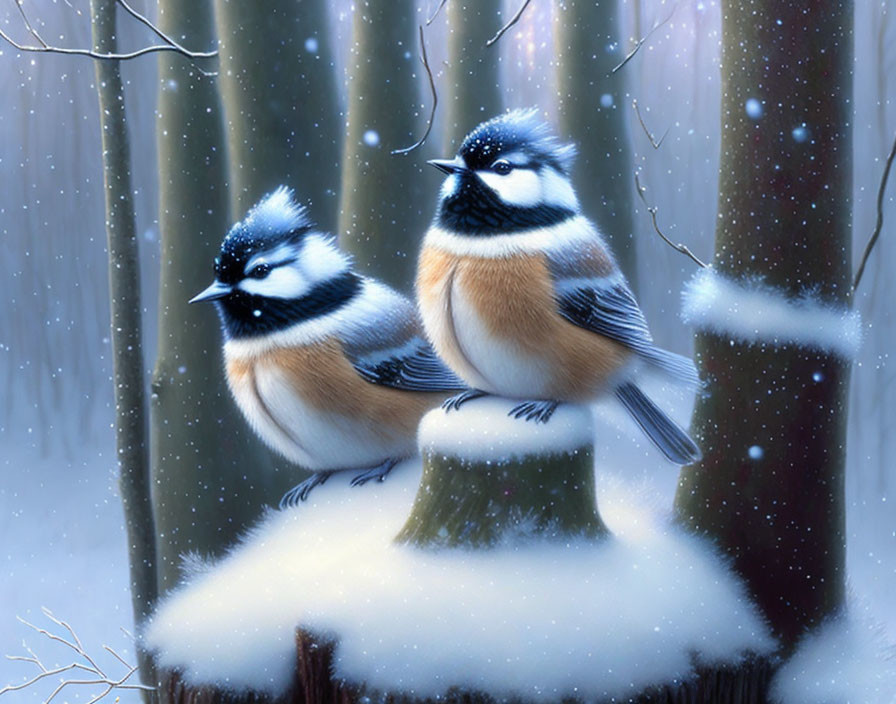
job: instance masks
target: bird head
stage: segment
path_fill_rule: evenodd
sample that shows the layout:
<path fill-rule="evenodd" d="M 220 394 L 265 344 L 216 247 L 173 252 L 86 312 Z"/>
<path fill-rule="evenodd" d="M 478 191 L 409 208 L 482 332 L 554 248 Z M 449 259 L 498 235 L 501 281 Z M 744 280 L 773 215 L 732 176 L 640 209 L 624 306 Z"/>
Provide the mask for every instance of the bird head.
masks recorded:
<path fill-rule="evenodd" d="M 304 207 L 296 203 L 291 190 L 282 186 L 263 198 L 250 210 L 244 219 L 233 226 L 224 239 L 214 267 L 215 277 L 213 283 L 189 302 L 215 301 L 228 337 L 243 337 L 268 333 L 331 311 L 343 304 L 357 289 L 358 277 L 350 271 L 350 258 L 337 248 L 332 237 L 316 231 Z"/>
<path fill-rule="evenodd" d="M 482 123 L 466 136 L 456 157 L 451 160 L 433 160 L 428 162 L 448 175 L 442 189 L 436 224 L 443 228 L 464 234 L 486 235 L 500 234 L 553 224 L 578 213 L 579 205 L 570 180 L 570 169 L 575 156 L 575 146 L 560 141 L 534 108 L 509 112 Z"/>

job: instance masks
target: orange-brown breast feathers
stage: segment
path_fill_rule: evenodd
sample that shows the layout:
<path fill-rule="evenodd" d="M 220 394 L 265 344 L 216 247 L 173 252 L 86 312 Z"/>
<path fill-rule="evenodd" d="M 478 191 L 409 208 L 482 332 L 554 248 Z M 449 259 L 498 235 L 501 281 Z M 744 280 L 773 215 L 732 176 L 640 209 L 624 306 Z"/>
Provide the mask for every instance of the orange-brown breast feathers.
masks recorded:
<path fill-rule="evenodd" d="M 447 319 L 434 336 L 433 343 L 449 364 L 463 374 L 461 366 L 465 361 L 475 367 L 477 361 L 464 358 L 459 366 L 454 357 L 462 354 L 450 331 L 456 326 L 465 325 L 463 320 L 447 320 L 452 310 L 452 296 L 462 295 L 476 313 L 485 331 L 528 358 L 541 358 L 544 362 L 543 367 L 550 370 L 551 378 L 547 385 L 553 398 L 561 400 L 581 400 L 591 398 L 602 390 L 608 380 L 632 356 L 628 349 L 608 338 L 573 325 L 558 314 L 554 291 L 554 284 L 547 258 L 541 254 L 518 254 L 513 256 L 492 258 L 454 255 L 428 247 L 421 255 L 418 277 L 418 296 L 426 318 L 438 313 Z M 591 250 L 586 247 L 585 253 L 596 273 L 613 272 L 614 265 L 598 246 Z M 427 320 L 427 331 L 432 335 L 434 326 Z M 526 380 L 520 379 L 521 386 L 525 388 Z M 519 395 L 526 396 L 522 387 Z"/>
<path fill-rule="evenodd" d="M 438 404 L 445 394 L 438 394 L 402 391 L 371 383 L 362 378 L 345 356 L 338 340 L 331 338 L 308 346 L 273 348 L 251 361 L 260 367 L 271 365 L 278 369 L 302 401 L 321 412 L 356 419 L 370 419 L 371 426 L 376 425 L 389 434 L 415 436 L 417 424 L 424 413 Z M 237 360 L 234 364 L 243 365 L 247 360 Z M 240 371 L 236 366 L 230 375 Z"/>

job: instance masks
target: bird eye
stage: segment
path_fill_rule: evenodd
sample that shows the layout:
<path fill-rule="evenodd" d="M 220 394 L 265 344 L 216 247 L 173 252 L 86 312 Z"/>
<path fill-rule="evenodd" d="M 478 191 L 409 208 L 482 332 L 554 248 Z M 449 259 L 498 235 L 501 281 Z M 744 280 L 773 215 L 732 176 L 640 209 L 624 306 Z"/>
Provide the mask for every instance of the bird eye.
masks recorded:
<path fill-rule="evenodd" d="M 495 172 L 500 175 L 505 175 L 509 173 L 513 168 L 512 164 L 505 159 L 499 159 L 492 164 L 491 169 Z"/>
<path fill-rule="evenodd" d="M 269 273 L 271 269 L 269 265 L 265 264 L 259 264 L 251 269 L 246 276 L 256 279 L 262 279 L 266 277 Z"/>

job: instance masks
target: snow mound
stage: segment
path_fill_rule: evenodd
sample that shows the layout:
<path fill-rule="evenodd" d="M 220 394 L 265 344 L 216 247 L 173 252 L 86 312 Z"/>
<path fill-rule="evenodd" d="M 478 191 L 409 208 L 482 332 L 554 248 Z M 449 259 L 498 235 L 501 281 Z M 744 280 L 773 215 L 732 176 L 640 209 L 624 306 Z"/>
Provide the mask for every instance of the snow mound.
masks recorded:
<path fill-rule="evenodd" d="M 780 704 L 841 704 L 845 702 L 868 704 L 893 704 L 896 700 L 896 648 L 886 642 L 882 629 L 851 606 L 846 613 L 830 621 L 815 632 L 804 638 L 793 655 L 777 672 L 770 691 L 771 700 Z"/>
<path fill-rule="evenodd" d="M 746 652 L 769 653 L 775 645 L 740 584 L 726 570 L 720 557 L 698 539 L 678 533 L 651 505 L 657 502 L 649 489 L 604 479 L 598 482 L 598 502 L 613 537 L 599 543 L 532 541 L 478 551 L 423 551 L 391 542 L 408 515 L 420 480 L 421 462 L 413 459 L 396 467 L 385 482 L 351 489 L 348 476 L 334 476 L 298 508 L 272 514 L 227 557 L 164 600 L 143 635 L 163 667 L 179 669 L 188 683 L 279 695 L 290 686 L 295 660 L 295 627 L 336 637 L 335 676 L 382 690 L 435 698 L 453 686 L 535 701 L 554 701 L 567 696 L 586 699 L 630 696 L 651 685 L 688 677 L 699 663 L 738 662 Z"/>
<path fill-rule="evenodd" d="M 683 294 L 682 316 L 684 321 L 697 327 L 747 343 L 770 343 L 776 345 L 793 345 L 832 353 L 845 358 L 854 358 L 861 347 L 862 333 L 861 317 L 857 311 L 844 307 L 840 308 L 822 302 L 809 295 L 796 299 L 789 299 L 782 293 L 756 283 L 735 282 L 709 269 L 702 269 L 686 284 Z"/>
<path fill-rule="evenodd" d="M 422 419 L 418 433 L 418 443 L 421 451 L 448 454 L 470 462 L 485 462 L 497 457 L 509 459 L 533 454 L 555 454 L 571 452 L 592 444 L 594 435 L 594 426 L 590 408 L 586 405 L 560 404 L 547 423 L 522 422 L 507 413 L 522 401 L 492 396 L 467 401 L 461 412 L 447 412 L 438 408 L 431 411 Z"/>

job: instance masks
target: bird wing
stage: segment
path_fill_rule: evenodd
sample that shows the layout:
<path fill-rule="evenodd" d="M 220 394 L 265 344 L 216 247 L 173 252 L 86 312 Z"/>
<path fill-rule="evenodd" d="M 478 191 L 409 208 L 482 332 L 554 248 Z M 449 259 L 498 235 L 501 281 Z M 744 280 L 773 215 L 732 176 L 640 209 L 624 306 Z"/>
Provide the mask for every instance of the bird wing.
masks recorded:
<path fill-rule="evenodd" d="M 423 336 L 415 307 L 406 298 L 379 282 L 367 281 L 364 291 L 367 303 L 355 318 L 347 321 L 340 340 L 346 357 L 360 376 L 368 382 L 406 391 L 435 392 L 463 390 L 468 387 L 438 357 L 433 349 Z"/>
<path fill-rule="evenodd" d="M 645 361 L 681 382 L 696 386 L 701 384 L 692 360 L 655 346 L 645 318 L 623 275 L 603 251 L 601 256 L 582 256 L 573 252 L 565 253 L 561 252 L 547 256 L 559 314 L 574 325 L 609 338 L 630 349 Z"/>
<path fill-rule="evenodd" d="M 401 390 L 425 392 L 454 391 L 467 388 L 466 384 L 457 377 L 438 357 L 430 345 L 419 336 L 415 336 L 405 344 L 393 348 L 366 350 L 346 349 L 346 354 L 359 375 L 369 382 Z"/>

